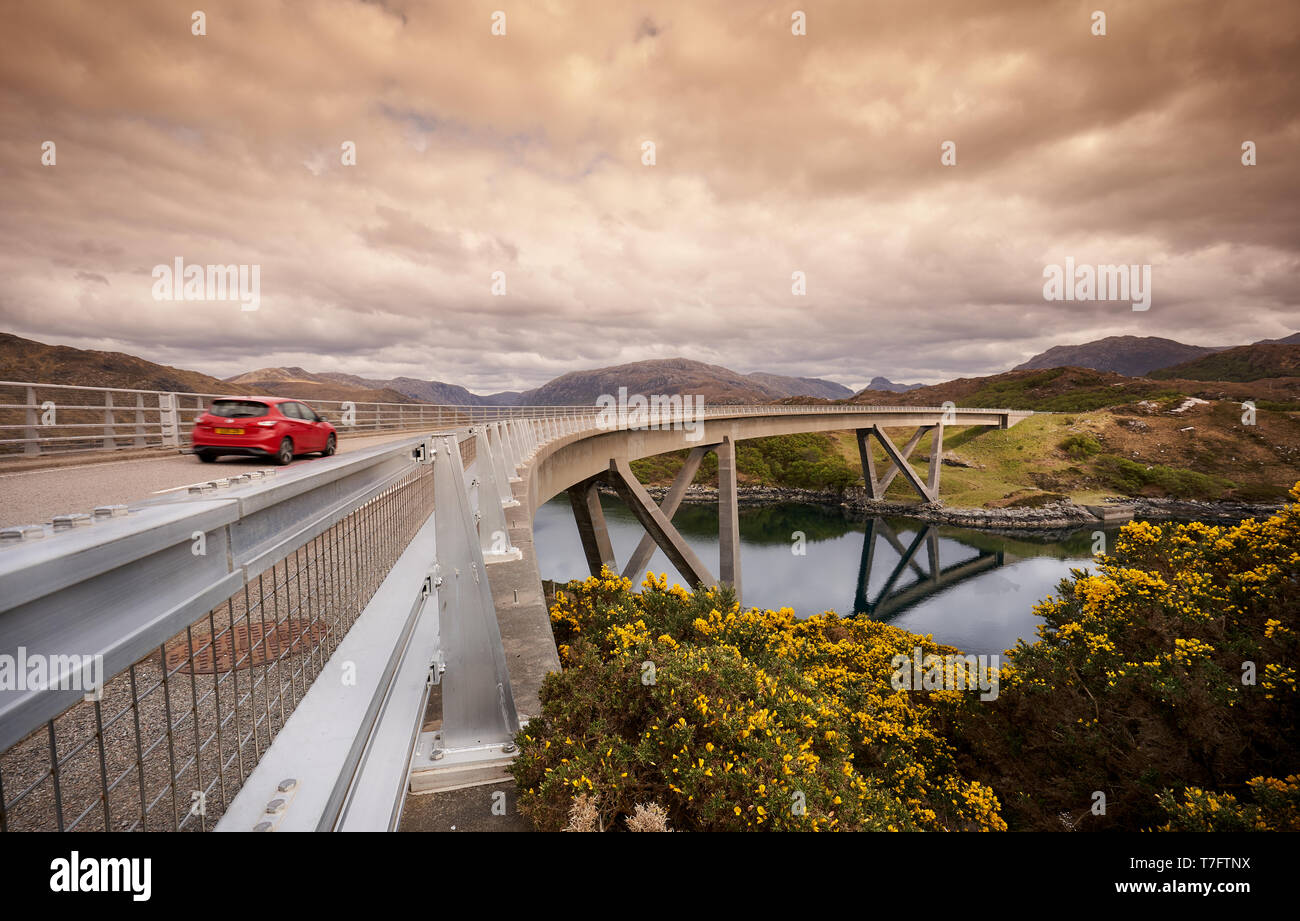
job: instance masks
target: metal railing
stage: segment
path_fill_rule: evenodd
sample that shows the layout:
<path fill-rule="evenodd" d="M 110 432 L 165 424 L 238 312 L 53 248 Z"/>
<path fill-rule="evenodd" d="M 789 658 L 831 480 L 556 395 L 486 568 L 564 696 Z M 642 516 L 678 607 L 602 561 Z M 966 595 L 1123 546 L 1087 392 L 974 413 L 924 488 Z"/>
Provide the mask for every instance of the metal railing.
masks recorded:
<path fill-rule="evenodd" d="M 27 457 L 157 447 L 184 447 L 196 419 L 218 398 L 238 395 L 156 391 L 22 382 L 0 381 L 0 457 Z M 700 413 L 678 403 L 668 408 L 652 404 L 642 413 L 622 407 L 606 412 L 595 406 L 462 406 L 420 402 L 400 403 L 339 401 L 302 398 L 345 434 L 426 431 L 513 419 L 571 418 L 602 419 L 606 427 L 627 427 L 629 413 L 655 426 L 699 419 Z M 942 412 L 952 407 L 881 406 L 810 404 L 711 404 L 702 409 L 705 418 L 760 414 L 830 414 L 869 411 L 887 413 Z M 970 410 L 999 413 L 1010 410 Z"/>

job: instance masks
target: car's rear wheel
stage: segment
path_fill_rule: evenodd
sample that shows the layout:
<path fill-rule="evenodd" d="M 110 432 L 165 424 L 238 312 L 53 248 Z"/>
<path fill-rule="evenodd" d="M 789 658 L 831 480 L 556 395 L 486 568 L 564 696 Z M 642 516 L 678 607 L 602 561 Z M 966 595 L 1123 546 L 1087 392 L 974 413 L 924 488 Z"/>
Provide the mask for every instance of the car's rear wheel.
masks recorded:
<path fill-rule="evenodd" d="M 217 456 L 215 453 L 207 451 L 194 452 L 200 461 L 206 463 L 212 463 L 217 460 Z"/>
<path fill-rule="evenodd" d="M 336 436 L 332 434 L 329 435 L 324 449 L 320 454 L 324 457 L 328 457 L 334 455 L 336 452 Z"/>
<path fill-rule="evenodd" d="M 285 466 L 291 463 L 294 456 L 292 439 L 285 437 L 281 442 L 275 458 L 276 465 Z"/>

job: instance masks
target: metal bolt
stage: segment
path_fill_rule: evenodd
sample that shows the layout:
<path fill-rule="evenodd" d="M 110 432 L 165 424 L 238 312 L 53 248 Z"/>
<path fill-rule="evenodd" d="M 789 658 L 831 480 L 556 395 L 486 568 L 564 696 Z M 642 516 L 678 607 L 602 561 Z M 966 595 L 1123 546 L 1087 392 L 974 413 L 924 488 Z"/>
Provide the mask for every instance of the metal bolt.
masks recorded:
<path fill-rule="evenodd" d="M 270 832 L 273 828 L 273 823 L 267 821 L 263 821 L 255 825 L 253 829 L 254 832 Z"/>
<path fill-rule="evenodd" d="M 286 793 L 290 792 L 296 789 L 298 782 L 295 778 L 288 778 L 281 781 L 277 788 L 279 792 Z"/>
<path fill-rule="evenodd" d="M 55 531 L 66 530 L 91 525 L 94 521 L 88 513 L 72 513 L 64 515 L 54 516 L 52 522 Z"/>
<path fill-rule="evenodd" d="M 36 524 L 10 527 L 0 530 L 0 542 L 8 543 L 41 539 L 45 538 L 45 530 L 43 526 Z"/>
<path fill-rule="evenodd" d="M 517 750 L 517 746 L 513 743 L 507 742 L 502 747 L 502 751 L 508 754 L 513 753 Z"/>
<path fill-rule="evenodd" d="M 105 519 L 117 517 L 125 517 L 128 513 L 128 506 L 124 505 L 109 505 L 96 507 L 93 511 L 93 514 L 96 519 Z"/>
<path fill-rule="evenodd" d="M 282 798 L 276 798 L 267 803 L 265 812 L 268 814 L 277 815 L 283 813 L 287 805 L 287 801 Z"/>

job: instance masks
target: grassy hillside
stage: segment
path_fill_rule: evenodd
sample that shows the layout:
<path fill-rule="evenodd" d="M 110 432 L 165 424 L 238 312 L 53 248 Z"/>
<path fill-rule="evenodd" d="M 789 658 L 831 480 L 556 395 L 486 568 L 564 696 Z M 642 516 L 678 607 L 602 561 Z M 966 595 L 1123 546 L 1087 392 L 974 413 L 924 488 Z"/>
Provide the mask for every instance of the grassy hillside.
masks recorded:
<path fill-rule="evenodd" d="M 1153 372 L 1148 376 L 1161 379 L 1180 378 L 1189 380 L 1247 382 L 1270 378 L 1300 378 L 1300 345 L 1288 344 L 1262 344 L 1238 347 Z"/>
<path fill-rule="evenodd" d="M 1110 496 L 1128 496 L 1271 501 L 1284 499 L 1288 485 L 1300 480 L 1300 423 L 1288 413 L 1259 409 L 1254 425 L 1243 425 L 1241 405 L 1231 401 L 1189 404 L 1179 396 L 1084 412 L 1034 415 L 1008 430 L 968 427 L 946 429 L 941 484 L 942 501 L 953 507 L 1028 507 L 1066 498 L 1091 504 Z M 741 442 L 737 453 L 741 484 L 835 490 L 862 483 L 857 445 L 853 432 L 787 436 Z M 633 467 L 643 482 L 666 486 L 681 467 L 685 451 L 634 462 Z M 885 498 L 894 502 L 921 501 L 902 477 L 896 477 Z M 926 435 L 912 454 L 913 468 L 924 479 L 932 436 Z M 694 482 L 716 486 L 716 458 L 708 455 Z M 889 429 L 888 434 L 900 447 L 911 434 L 908 429 Z M 873 444 L 878 472 L 889 464 L 881 448 Z"/>

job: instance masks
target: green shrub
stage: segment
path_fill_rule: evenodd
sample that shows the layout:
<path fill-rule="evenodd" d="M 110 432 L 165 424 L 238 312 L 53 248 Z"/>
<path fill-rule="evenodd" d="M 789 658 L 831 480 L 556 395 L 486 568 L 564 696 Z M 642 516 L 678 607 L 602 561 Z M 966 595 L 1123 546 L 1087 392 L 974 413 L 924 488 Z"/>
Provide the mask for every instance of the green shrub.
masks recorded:
<path fill-rule="evenodd" d="M 1094 462 L 1094 470 L 1106 484 L 1129 495 L 1153 494 L 1177 498 L 1190 498 L 1205 499 L 1222 497 L 1234 484 L 1224 478 L 1182 468 L 1174 468 L 1159 464 L 1148 465 L 1115 455 L 1099 455 Z"/>
<path fill-rule="evenodd" d="M 1058 444 L 1058 448 L 1076 460 L 1082 460 L 1102 452 L 1103 447 L 1099 441 L 1087 434 L 1078 433 L 1069 435 Z"/>

